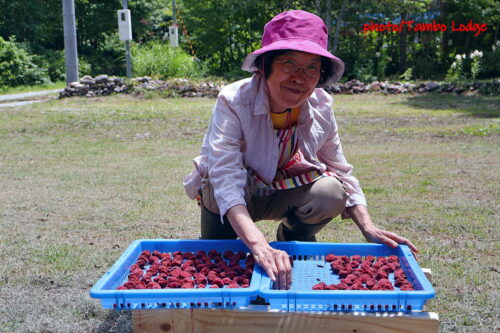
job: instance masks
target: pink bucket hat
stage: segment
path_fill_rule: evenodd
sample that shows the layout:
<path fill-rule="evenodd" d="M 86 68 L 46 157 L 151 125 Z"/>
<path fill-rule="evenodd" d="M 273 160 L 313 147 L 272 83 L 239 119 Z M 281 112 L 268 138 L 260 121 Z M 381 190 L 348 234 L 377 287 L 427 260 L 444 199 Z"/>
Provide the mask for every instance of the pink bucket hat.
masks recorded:
<path fill-rule="evenodd" d="M 265 25 L 261 43 L 262 47 L 250 54 L 246 57 L 241 68 L 246 71 L 255 72 L 259 70 L 255 64 L 255 61 L 258 56 L 272 50 L 282 50 L 287 49 L 306 52 L 319 55 L 328 59 L 331 67 L 331 71 L 332 75 L 326 79 L 323 85 L 327 85 L 340 80 L 344 71 L 344 62 L 332 54 L 327 49 L 328 31 L 322 19 L 318 16 L 302 10 L 293 10 L 280 13 Z"/>

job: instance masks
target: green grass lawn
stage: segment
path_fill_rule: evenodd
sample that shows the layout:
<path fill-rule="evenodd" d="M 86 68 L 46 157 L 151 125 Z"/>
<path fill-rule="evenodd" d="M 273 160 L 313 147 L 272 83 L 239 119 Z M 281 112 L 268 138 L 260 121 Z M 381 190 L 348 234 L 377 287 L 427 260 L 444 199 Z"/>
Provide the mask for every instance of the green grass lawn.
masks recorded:
<path fill-rule="evenodd" d="M 33 85 L 20 86 L 12 87 L 4 86 L 0 87 L 0 95 L 14 94 L 30 92 L 46 90 L 58 89 L 62 89 L 66 86 L 66 82 L 62 81 L 58 82 L 52 83 L 49 84 Z"/>
<path fill-rule="evenodd" d="M 103 98 L 72 98 L 0 110 L 0 313 L 0 332 L 130 332 L 130 312 L 118 313 L 101 309 L 99 302 L 89 297 L 90 288 L 114 262 L 133 240 L 143 238 L 199 238 L 199 207 L 184 194 L 182 179 L 193 168 L 192 159 L 198 154 L 214 99 L 140 99 L 127 96 L 114 96 Z M 420 265 L 433 270 L 436 297 L 427 304 L 427 310 L 439 312 L 442 332 L 493 332 L 499 328 L 498 307 L 500 277 L 499 252 L 500 145 L 499 114 L 500 98 L 441 95 L 401 96 L 365 95 L 335 96 L 335 109 L 344 151 L 365 191 L 373 219 L 380 226 L 410 238 L 421 250 Z M 364 240 L 353 222 L 336 218 L 319 236 L 319 241 L 340 242 L 360 242 Z M 258 224 L 270 241 L 274 240 L 276 222 L 266 221 Z"/>

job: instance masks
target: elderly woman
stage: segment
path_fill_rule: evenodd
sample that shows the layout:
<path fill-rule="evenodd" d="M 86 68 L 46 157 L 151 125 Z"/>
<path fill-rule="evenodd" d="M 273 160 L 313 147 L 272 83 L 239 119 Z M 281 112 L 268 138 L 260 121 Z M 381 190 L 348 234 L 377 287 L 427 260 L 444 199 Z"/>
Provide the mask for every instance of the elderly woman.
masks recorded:
<path fill-rule="evenodd" d="M 321 88 L 340 79 L 344 69 L 344 62 L 327 51 L 327 29 L 320 17 L 304 11 L 296 10 L 281 13 L 265 25 L 261 48 L 246 57 L 242 69 L 253 72 L 253 76 L 226 86 L 219 94 L 208 129 L 203 142 L 200 156 L 194 159 L 195 170 L 183 180 L 186 191 L 191 198 L 198 199 L 201 207 L 201 235 L 203 239 L 233 239 L 239 237 L 248 247 L 258 263 L 281 289 L 289 288 L 291 281 L 291 267 L 287 254 L 270 246 L 254 222 L 266 219 L 281 220 L 275 237 L 280 241 L 316 241 L 316 234 L 335 217 L 352 218 L 368 241 L 383 243 L 395 248 L 398 243 L 408 245 L 416 253 L 416 247 L 407 239 L 376 227 L 373 223 L 368 212 L 365 198 L 358 181 L 352 174 L 352 167 L 344 157 L 332 108 L 333 98 Z"/>

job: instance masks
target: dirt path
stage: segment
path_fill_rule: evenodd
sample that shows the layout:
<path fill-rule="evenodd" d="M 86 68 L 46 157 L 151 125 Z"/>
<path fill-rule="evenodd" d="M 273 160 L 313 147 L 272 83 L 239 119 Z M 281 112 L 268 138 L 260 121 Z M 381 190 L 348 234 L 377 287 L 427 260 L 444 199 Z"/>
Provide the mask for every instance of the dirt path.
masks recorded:
<path fill-rule="evenodd" d="M 7 107 L 12 107 L 45 101 L 52 98 L 43 98 L 58 94 L 62 89 L 53 89 L 51 90 L 47 90 L 31 92 L 22 93 L 5 95 L 0 95 L 0 108 Z"/>

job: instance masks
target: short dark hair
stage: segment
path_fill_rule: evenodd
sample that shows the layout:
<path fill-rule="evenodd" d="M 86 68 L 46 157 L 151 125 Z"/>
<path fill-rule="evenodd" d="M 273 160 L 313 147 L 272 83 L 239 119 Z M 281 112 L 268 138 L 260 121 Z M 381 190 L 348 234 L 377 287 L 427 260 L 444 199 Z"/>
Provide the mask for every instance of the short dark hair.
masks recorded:
<path fill-rule="evenodd" d="M 294 52 L 294 50 L 288 49 L 278 50 L 269 51 L 265 53 L 258 56 L 255 61 L 256 65 L 263 74 L 266 80 L 268 79 L 272 71 L 272 64 L 275 58 L 288 52 Z M 326 82 L 333 74 L 332 69 L 329 62 L 327 58 L 321 56 L 321 74 L 320 78 L 318 82 L 318 86 L 320 86 Z"/>

